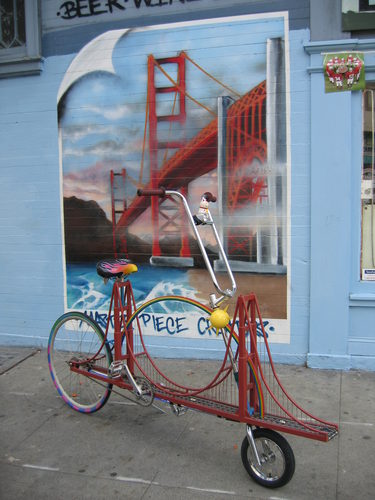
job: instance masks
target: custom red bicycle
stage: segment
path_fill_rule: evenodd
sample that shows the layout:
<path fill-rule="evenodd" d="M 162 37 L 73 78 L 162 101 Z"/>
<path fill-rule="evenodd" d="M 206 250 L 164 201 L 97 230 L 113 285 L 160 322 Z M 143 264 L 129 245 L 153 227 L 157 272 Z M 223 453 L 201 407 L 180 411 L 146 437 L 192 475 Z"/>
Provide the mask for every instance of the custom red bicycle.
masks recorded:
<path fill-rule="evenodd" d="M 289 444 L 279 431 L 321 441 L 328 441 L 338 434 L 338 426 L 315 417 L 300 407 L 286 392 L 275 371 L 258 302 L 254 293 L 238 296 L 232 320 L 223 307 L 227 300 L 233 298 L 236 292 L 236 283 L 208 207 L 216 198 L 210 193 L 204 193 L 198 214 L 193 215 L 184 196 L 175 190 L 139 190 L 139 196 L 172 197 L 181 201 L 191 225 L 212 281 L 219 295 L 210 294 L 210 307 L 187 297 L 170 295 L 158 297 L 136 306 L 129 275 L 137 271 L 137 266 L 125 259 L 115 259 L 98 262 L 97 272 L 105 280 L 111 280 L 113 284 L 107 324 L 105 331 L 90 317 L 80 312 L 69 312 L 61 316 L 53 325 L 48 344 L 48 363 L 53 382 L 59 394 L 70 407 L 79 412 L 92 413 L 104 406 L 112 392 L 122 390 L 121 394 L 144 406 L 150 406 L 156 400 L 168 404 L 177 416 L 191 408 L 246 425 L 246 432 L 241 449 L 242 462 L 249 475 L 259 484 L 271 488 L 283 486 L 292 478 L 295 468 L 295 457 Z M 173 380 L 160 368 L 147 347 L 147 341 L 156 324 L 173 336 L 183 335 L 188 328 L 195 328 L 199 334 L 203 328 L 213 328 L 223 339 L 225 348 L 222 361 L 211 381 L 203 387 L 189 387 L 179 380 Z M 219 248 L 220 256 L 231 282 L 231 289 L 221 289 L 200 236 L 200 226 L 210 226 Z"/>

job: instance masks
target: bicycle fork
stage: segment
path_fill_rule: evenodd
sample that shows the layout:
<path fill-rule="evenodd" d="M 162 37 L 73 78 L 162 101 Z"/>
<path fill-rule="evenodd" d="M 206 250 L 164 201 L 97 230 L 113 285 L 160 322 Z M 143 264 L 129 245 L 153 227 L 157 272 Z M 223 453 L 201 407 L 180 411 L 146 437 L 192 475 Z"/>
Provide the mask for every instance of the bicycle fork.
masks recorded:
<path fill-rule="evenodd" d="M 252 430 L 250 425 L 247 425 L 246 428 L 246 432 L 248 441 L 250 446 L 252 450 L 258 466 L 260 466 L 263 464 L 262 463 L 259 456 L 258 450 L 257 450 L 253 434 Z"/>

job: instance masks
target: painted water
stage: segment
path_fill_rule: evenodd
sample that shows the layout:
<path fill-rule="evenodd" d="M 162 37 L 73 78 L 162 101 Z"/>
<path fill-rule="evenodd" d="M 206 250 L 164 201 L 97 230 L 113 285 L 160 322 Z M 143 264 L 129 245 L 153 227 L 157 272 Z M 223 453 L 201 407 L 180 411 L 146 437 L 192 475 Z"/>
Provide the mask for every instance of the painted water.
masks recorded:
<path fill-rule="evenodd" d="M 87 263 L 83 264 L 67 264 L 67 307 L 71 310 L 94 310 L 107 311 L 109 307 L 112 289 L 111 281 L 105 284 L 103 278 L 97 275 L 95 263 Z M 158 267 L 143 264 L 138 267 L 138 272 L 131 275 L 130 278 L 136 303 L 139 304 L 157 297 L 168 295 L 179 295 L 189 298 L 196 299 L 196 293 L 194 288 L 190 285 L 187 271 L 183 269 Z"/>

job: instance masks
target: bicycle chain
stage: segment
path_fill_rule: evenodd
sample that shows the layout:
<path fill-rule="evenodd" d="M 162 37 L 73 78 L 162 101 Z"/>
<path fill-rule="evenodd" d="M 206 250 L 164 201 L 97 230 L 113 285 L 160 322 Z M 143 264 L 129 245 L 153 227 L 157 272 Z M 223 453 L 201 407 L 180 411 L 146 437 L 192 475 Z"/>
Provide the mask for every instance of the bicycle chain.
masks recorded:
<path fill-rule="evenodd" d="M 145 405 L 144 405 L 135 399 L 131 398 L 116 390 L 112 386 L 109 390 L 113 393 L 137 405 L 145 407 Z M 102 387 L 106 389 L 107 388 L 106 384 L 103 383 L 94 378 L 90 379 Z M 163 413 L 168 413 L 152 402 L 151 405 L 146 405 L 148 406 L 152 406 L 154 407 Z"/>

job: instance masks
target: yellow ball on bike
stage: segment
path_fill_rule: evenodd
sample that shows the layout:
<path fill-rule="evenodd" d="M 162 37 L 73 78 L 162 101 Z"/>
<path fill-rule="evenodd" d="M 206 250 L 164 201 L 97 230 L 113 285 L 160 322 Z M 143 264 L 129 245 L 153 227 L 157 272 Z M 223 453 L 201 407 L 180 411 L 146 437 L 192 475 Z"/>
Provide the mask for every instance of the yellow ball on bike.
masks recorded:
<path fill-rule="evenodd" d="M 230 317 L 226 310 L 221 309 L 217 309 L 212 312 L 212 313 L 209 318 L 209 320 L 212 326 L 217 329 L 221 329 L 226 327 L 229 323 L 230 319 Z"/>

